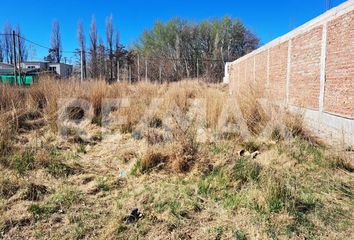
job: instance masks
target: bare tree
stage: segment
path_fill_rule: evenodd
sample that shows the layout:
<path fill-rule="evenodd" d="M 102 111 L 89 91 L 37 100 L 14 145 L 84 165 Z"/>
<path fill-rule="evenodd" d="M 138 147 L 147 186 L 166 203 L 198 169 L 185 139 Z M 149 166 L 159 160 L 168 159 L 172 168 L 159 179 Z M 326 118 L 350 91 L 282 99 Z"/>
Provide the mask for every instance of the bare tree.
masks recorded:
<path fill-rule="evenodd" d="M 85 79 L 87 77 L 86 62 L 86 51 L 85 53 L 86 46 L 86 42 L 83 25 L 82 21 L 80 21 L 78 25 L 77 35 L 80 48 L 80 51 L 82 51 L 81 58 L 82 56 L 83 68 L 83 78 Z"/>
<path fill-rule="evenodd" d="M 97 58 L 98 62 L 99 76 L 100 79 L 104 79 L 106 76 L 106 63 L 105 46 L 103 41 L 100 37 L 98 48 L 98 53 Z"/>
<path fill-rule="evenodd" d="M 3 56 L 3 45 L 2 38 L 0 38 L 0 62 L 3 62 L 4 61 Z"/>
<path fill-rule="evenodd" d="M 19 47 L 18 52 L 19 50 L 19 56 L 21 56 L 21 57 L 20 61 L 22 62 L 27 60 L 28 58 L 28 51 L 27 47 L 25 43 L 25 39 L 24 41 L 23 36 L 21 33 L 21 30 L 19 25 L 17 25 L 16 30 L 17 33 L 19 37 L 18 40 L 19 38 Z"/>
<path fill-rule="evenodd" d="M 128 52 L 122 44 L 120 44 L 119 34 L 118 30 L 115 34 L 114 58 L 115 62 L 115 78 L 118 79 L 118 72 L 122 65 L 124 61 L 126 61 L 128 54 Z"/>
<path fill-rule="evenodd" d="M 91 76 L 94 78 L 98 78 L 99 74 L 98 63 L 97 55 L 98 47 L 98 40 L 96 22 L 94 16 L 93 16 L 91 21 L 90 30 L 90 38 L 91 46 L 90 50 L 91 58 Z"/>
<path fill-rule="evenodd" d="M 51 43 L 51 47 L 54 54 L 53 60 L 57 63 L 59 63 L 61 62 L 62 54 L 62 46 L 61 39 L 60 26 L 58 21 L 56 20 L 54 20 L 52 26 Z"/>
<path fill-rule="evenodd" d="M 115 67 L 115 78 L 118 79 L 119 63 L 118 65 L 120 57 L 119 53 L 120 51 L 119 35 L 118 30 L 115 34 L 115 51 L 114 55 L 115 61 L 114 63 Z"/>
<path fill-rule="evenodd" d="M 108 46 L 109 54 L 109 74 L 110 72 L 109 80 L 111 81 L 113 78 L 113 34 L 114 30 L 113 25 L 113 19 L 112 15 L 106 19 L 106 37 Z"/>
<path fill-rule="evenodd" d="M 4 40 L 4 54 L 6 62 L 10 64 L 13 64 L 13 51 L 12 47 L 13 47 L 12 33 L 13 29 L 11 25 L 12 24 L 6 23 L 4 27 L 4 35 L 5 33 Z"/>

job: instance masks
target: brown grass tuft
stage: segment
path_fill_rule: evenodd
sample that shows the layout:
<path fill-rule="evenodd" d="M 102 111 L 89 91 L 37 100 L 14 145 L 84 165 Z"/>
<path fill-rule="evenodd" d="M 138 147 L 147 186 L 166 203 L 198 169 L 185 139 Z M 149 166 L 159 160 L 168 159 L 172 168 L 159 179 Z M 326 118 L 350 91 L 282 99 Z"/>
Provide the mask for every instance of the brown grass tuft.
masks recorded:
<path fill-rule="evenodd" d="M 157 148 L 151 148 L 145 153 L 141 161 L 141 169 L 143 173 L 145 173 L 151 171 L 155 169 L 161 169 L 167 161 L 168 160 L 168 156 L 164 154 Z"/>

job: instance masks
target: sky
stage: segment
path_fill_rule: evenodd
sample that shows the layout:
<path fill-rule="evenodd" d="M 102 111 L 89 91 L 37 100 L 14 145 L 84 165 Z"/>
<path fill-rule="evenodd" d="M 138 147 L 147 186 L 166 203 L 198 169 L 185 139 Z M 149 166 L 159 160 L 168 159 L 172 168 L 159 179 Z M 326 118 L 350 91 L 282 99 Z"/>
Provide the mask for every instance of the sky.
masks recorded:
<path fill-rule="evenodd" d="M 58 1 L 38 0 L 31 1 L 25 0 L 8 1 L 2 0 L 0 4 L 0 30 L 7 21 L 14 26 L 18 24 L 26 38 L 45 46 L 50 46 L 50 36 L 53 19 L 57 19 L 60 23 L 63 47 L 63 51 L 73 51 L 78 47 L 77 38 L 77 25 L 79 20 L 83 21 L 86 34 L 88 34 L 91 17 L 95 16 L 99 34 L 105 42 L 105 19 L 112 14 L 115 28 L 120 34 L 120 42 L 129 47 L 138 41 L 140 36 L 145 29 L 151 29 L 154 23 L 158 20 L 165 22 L 172 18 L 177 16 L 181 18 L 197 22 L 204 19 L 212 19 L 216 17 L 229 16 L 239 19 L 261 39 L 262 45 L 278 37 L 303 24 L 326 11 L 326 2 L 330 2 L 330 6 L 334 7 L 346 1 L 344 0 L 237 0 L 154 0 L 146 1 L 136 0 L 132 1 L 124 0 L 62 0 Z M 29 57 L 40 61 L 47 52 L 46 48 L 30 47 Z M 75 61 L 70 54 L 64 54 L 68 61 Z"/>

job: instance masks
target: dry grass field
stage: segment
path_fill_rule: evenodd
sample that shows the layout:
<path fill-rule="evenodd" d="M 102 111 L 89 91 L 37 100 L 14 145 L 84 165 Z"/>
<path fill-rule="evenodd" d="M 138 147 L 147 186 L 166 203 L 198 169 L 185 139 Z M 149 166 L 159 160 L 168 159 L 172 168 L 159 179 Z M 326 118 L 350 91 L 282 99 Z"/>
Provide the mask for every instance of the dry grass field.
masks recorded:
<path fill-rule="evenodd" d="M 256 91 L 251 90 L 243 96 L 238 96 L 238 114 L 222 116 L 229 97 L 227 86 L 189 81 L 161 85 L 149 83 L 128 84 L 120 83 L 109 85 L 102 81 L 89 81 L 81 84 L 77 81 L 57 81 L 50 79 L 40 79 L 38 83 L 24 89 L 0 84 L 0 238 L 9 239 L 258 239 L 354 239 L 354 150 L 328 146 L 309 133 L 300 115 L 293 115 L 273 106 L 261 106 L 257 101 Z M 86 120 L 79 109 L 72 107 L 63 111 L 58 100 L 77 98 L 90 103 L 92 116 Z M 109 107 L 107 118 L 103 118 L 105 99 L 120 99 L 116 105 Z M 205 112 L 195 99 L 204 99 Z M 124 121 L 106 122 L 124 115 Z M 157 97 L 161 102 L 154 108 L 152 103 Z M 134 208 L 139 208 L 140 214 L 130 214 Z M 68 119 L 77 124 L 64 121 L 57 119 Z M 123 104 L 128 98 L 130 104 Z M 222 125 L 220 119 L 226 119 Z"/>

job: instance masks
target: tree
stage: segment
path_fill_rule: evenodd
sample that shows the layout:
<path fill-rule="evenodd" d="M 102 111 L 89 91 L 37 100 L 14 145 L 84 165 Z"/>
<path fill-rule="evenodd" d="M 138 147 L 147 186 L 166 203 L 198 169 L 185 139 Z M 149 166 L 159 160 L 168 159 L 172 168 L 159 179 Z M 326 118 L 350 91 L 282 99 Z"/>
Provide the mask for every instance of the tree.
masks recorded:
<path fill-rule="evenodd" d="M 91 60 L 90 64 L 91 70 L 91 74 L 92 78 L 98 78 L 99 74 L 98 64 L 97 55 L 98 46 L 97 45 L 97 39 L 98 41 L 96 22 L 94 16 L 92 16 L 92 18 L 90 28 L 90 41 L 91 45 L 90 50 Z"/>
<path fill-rule="evenodd" d="M 227 17 L 220 19 L 202 21 L 198 24 L 191 22 L 181 20 L 177 18 L 171 20 L 164 24 L 158 21 L 150 31 L 145 31 L 141 37 L 140 41 L 135 47 L 139 53 L 153 60 L 149 61 L 149 65 L 150 79 L 155 80 L 159 79 L 159 70 L 163 65 L 163 71 L 162 75 L 169 80 L 177 80 L 186 77 L 194 77 L 198 75 L 204 77 L 206 81 L 221 81 L 223 76 L 225 63 L 236 59 L 257 48 L 260 40 L 249 30 L 244 25 L 240 20 Z"/>
<path fill-rule="evenodd" d="M 77 35 L 80 48 L 80 51 L 82 51 L 82 55 L 81 53 L 80 58 L 82 57 L 83 67 L 83 76 L 84 80 L 87 76 L 87 72 L 86 65 L 87 65 L 86 60 L 86 41 L 84 32 L 83 23 L 80 21 L 78 25 Z"/>
<path fill-rule="evenodd" d="M 105 50 L 105 46 L 102 39 L 99 40 L 98 51 L 97 60 L 98 60 L 99 78 L 102 79 L 104 79 L 106 76 L 106 59 Z"/>
<path fill-rule="evenodd" d="M 112 81 L 113 77 L 113 34 L 114 30 L 113 25 L 113 19 L 112 15 L 106 19 L 106 36 L 109 53 L 109 71 L 110 75 L 109 76 L 109 80 Z"/>
<path fill-rule="evenodd" d="M 0 63 L 4 61 L 3 56 L 3 45 L 1 37 L 0 39 Z"/>
<path fill-rule="evenodd" d="M 128 52 L 122 44 L 120 44 L 119 34 L 120 33 L 116 32 L 115 37 L 115 47 L 114 51 L 115 67 L 115 74 L 116 74 L 115 78 L 118 79 L 118 73 L 119 69 L 123 62 L 127 58 Z M 118 65 L 119 62 L 119 67 Z"/>
<path fill-rule="evenodd" d="M 52 55 L 51 61 L 52 60 L 57 63 L 59 63 L 61 62 L 62 54 L 62 46 L 61 39 L 60 26 L 58 21 L 56 20 L 54 20 L 52 26 L 51 42 L 51 46 L 50 55 Z"/>
<path fill-rule="evenodd" d="M 13 56 L 13 42 L 12 37 L 13 29 L 11 25 L 12 24 L 6 23 L 4 27 L 4 35 L 5 33 L 4 40 L 4 56 L 7 63 L 12 64 L 13 64 L 14 57 Z"/>

